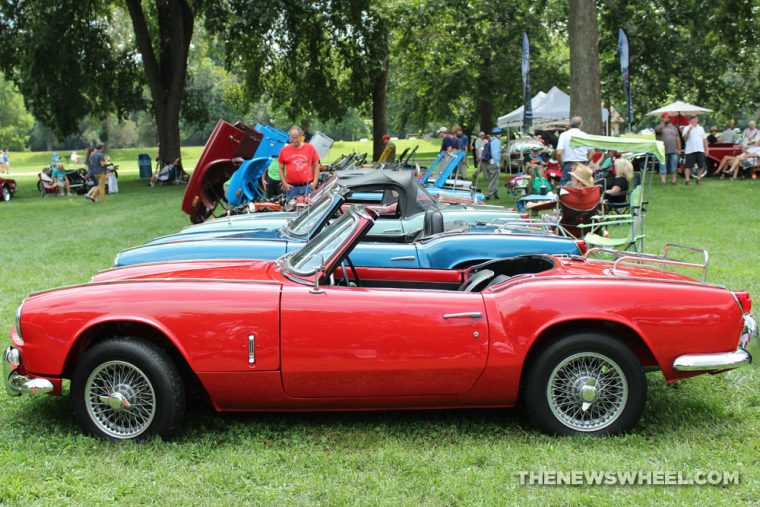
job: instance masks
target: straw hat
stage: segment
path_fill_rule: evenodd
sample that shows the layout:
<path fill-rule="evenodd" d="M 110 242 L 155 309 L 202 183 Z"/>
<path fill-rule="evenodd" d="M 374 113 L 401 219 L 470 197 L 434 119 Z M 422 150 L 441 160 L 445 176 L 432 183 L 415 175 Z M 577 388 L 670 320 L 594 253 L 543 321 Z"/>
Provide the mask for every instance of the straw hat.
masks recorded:
<path fill-rule="evenodd" d="M 594 185 L 593 172 L 591 168 L 586 166 L 582 164 L 576 164 L 574 168 L 569 174 L 579 180 L 583 186 L 589 187 Z"/>

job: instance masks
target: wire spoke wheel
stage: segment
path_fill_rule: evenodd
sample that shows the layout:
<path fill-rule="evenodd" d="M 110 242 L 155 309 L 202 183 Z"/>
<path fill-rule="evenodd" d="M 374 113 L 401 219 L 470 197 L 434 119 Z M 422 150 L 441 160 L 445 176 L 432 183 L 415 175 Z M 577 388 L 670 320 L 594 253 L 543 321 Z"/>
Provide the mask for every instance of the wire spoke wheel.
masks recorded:
<path fill-rule="evenodd" d="M 86 380 L 84 393 L 86 409 L 91 419 L 102 432 L 115 439 L 129 439 L 137 437 L 149 428 L 156 414 L 156 393 L 148 376 L 139 368 L 133 364 L 125 361 L 108 361 L 95 368 Z"/>
<path fill-rule="evenodd" d="M 558 363 L 550 375 L 546 387 L 547 402 L 554 416 L 564 425 L 573 430 L 580 432 L 592 432 L 600 430 L 614 423 L 626 409 L 629 393 L 628 381 L 620 366 L 610 358 L 602 354 L 590 351 L 573 354 Z"/>

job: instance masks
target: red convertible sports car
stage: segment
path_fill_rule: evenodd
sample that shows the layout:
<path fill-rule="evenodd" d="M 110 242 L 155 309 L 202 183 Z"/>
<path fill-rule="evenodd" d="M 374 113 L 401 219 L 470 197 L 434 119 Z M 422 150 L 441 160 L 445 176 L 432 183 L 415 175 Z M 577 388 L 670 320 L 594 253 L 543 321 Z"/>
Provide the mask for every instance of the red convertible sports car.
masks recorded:
<path fill-rule="evenodd" d="M 123 440 L 170 434 L 182 421 L 189 392 L 206 399 L 219 411 L 280 411 L 478 407 L 511 407 L 521 398 L 536 424 L 551 434 L 614 434 L 631 428 L 639 418 L 646 402 L 645 370 L 660 369 L 668 383 L 705 372 L 724 371 L 758 361 L 760 354 L 749 294 L 712 285 L 656 268 L 678 262 L 666 257 L 622 253 L 613 261 L 592 260 L 585 257 L 536 255 L 493 260 L 466 270 L 401 269 L 353 267 L 350 251 L 373 224 L 373 212 L 355 206 L 301 249 L 276 261 L 226 260 L 146 264 L 109 270 L 96 275 L 89 283 L 32 294 L 19 307 L 11 346 L 4 352 L 4 376 L 9 393 L 61 393 L 62 379 L 71 379 L 70 398 L 76 418 L 87 431 L 106 439 Z"/>

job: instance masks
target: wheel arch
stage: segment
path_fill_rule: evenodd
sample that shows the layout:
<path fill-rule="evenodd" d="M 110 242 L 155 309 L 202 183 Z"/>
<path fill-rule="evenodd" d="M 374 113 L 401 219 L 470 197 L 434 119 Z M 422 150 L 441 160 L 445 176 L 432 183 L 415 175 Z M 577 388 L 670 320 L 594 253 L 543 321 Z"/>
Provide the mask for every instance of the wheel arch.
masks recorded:
<path fill-rule="evenodd" d="M 188 393 L 200 392 L 206 399 L 208 396 L 199 379 L 191 367 L 185 354 L 175 342 L 162 330 L 150 323 L 130 320 L 118 319 L 95 323 L 80 333 L 68 352 L 63 369 L 63 377 L 71 379 L 77 363 L 84 353 L 96 344 L 113 337 L 126 336 L 143 339 L 159 347 L 165 352 L 178 368 L 185 383 Z"/>
<path fill-rule="evenodd" d="M 623 323 L 612 320 L 594 319 L 577 319 L 555 323 L 544 328 L 530 346 L 523 363 L 520 377 L 521 387 L 527 370 L 533 363 L 540 352 L 550 344 L 570 334 L 589 332 L 600 333 L 612 336 L 618 339 L 632 351 L 645 369 L 659 366 L 649 346 L 640 334 L 631 327 Z"/>

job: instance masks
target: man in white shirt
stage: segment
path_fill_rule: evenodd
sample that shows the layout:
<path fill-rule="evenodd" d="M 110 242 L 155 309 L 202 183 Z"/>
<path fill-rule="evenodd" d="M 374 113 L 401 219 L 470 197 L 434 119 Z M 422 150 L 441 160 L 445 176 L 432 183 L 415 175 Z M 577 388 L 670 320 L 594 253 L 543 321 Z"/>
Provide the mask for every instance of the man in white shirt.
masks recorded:
<path fill-rule="evenodd" d="M 702 178 L 706 173 L 706 161 L 705 156 L 709 153 L 709 149 L 706 135 L 704 130 L 698 123 L 698 119 L 696 115 L 692 115 L 688 126 L 686 126 L 683 132 L 683 137 L 685 141 L 684 151 L 686 160 L 686 165 L 684 173 L 686 179 L 685 184 L 690 186 L 692 168 L 698 168 L 694 175 L 698 185 Z"/>
<path fill-rule="evenodd" d="M 581 116 L 576 116 L 570 119 L 569 129 L 564 132 L 559 136 L 556 153 L 558 161 L 562 166 L 562 177 L 560 181 L 560 185 L 567 185 L 570 181 L 570 173 L 573 167 L 577 163 L 586 164 L 589 159 L 594 156 L 594 148 L 580 147 L 576 148 L 570 146 L 570 139 L 575 135 L 584 133 L 581 129 L 583 122 Z"/>

